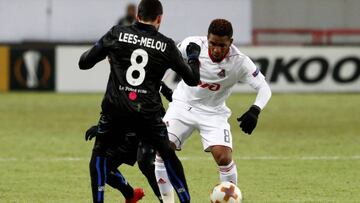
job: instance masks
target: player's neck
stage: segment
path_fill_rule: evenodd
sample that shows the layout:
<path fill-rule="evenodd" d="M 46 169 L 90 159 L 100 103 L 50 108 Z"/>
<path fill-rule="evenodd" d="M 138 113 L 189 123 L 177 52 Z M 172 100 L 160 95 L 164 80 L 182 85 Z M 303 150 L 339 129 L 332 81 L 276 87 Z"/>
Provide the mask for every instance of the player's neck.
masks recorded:
<path fill-rule="evenodd" d="M 139 23 L 150 25 L 155 26 L 156 24 L 156 22 L 148 21 L 146 21 L 138 20 Z"/>
<path fill-rule="evenodd" d="M 162 17 L 160 16 L 159 16 L 153 21 L 146 21 L 142 20 L 139 16 L 137 16 L 137 20 L 138 22 L 143 24 L 150 25 L 154 26 L 156 29 L 157 30 L 159 29 Z"/>
<path fill-rule="evenodd" d="M 214 58 L 211 53 L 210 49 L 208 49 L 208 54 L 210 58 L 212 61 L 212 62 L 216 63 L 220 63 L 222 61 L 228 56 L 229 52 L 230 49 L 227 50 L 227 51 L 222 58 L 218 59 Z"/>

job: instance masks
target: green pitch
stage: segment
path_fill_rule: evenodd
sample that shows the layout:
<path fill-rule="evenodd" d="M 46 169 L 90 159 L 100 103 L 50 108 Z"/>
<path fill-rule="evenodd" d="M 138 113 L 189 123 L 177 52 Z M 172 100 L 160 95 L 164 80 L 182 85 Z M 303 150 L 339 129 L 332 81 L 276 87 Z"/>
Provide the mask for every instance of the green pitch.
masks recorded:
<path fill-rule="evenodd" d="M 230 121 L 232 126 L 234 150 L 234 158 L 237 164 L 239 179 L 239 186 L 243 193 L 245 203 L 280 202 L 336 202 L 341 203 L 360 202 L 360 94 L 275 94 L 262 114 L 253 136 L 246 136 L 240 131 L 235 117 L 247 110 L 254 98 L 253 94 L 236 94 L 231 97 L 227 105 L 234 111 Z M 84 142 L 83 133 L 89 126 L 97 122 L 102 94 L 64 94 L 42 93 L 10 93 L 0 95 L 0 202 L 69 203 L 91 202 L 90 183 L 88 168 L 88 162 L 93 142 Z M 184 150 L 177 154 L 182 158 L 193 202 L 198 203 L 209 202 L 209 192 L 218 181 L 217 167 L 209 154 L 203 152 L 197 133 L 186 144 Z M 122 166 L 120 169 L 133 186 L 139 186 L 145 188 L 146 196 L 142 202 L 147 203 L 157 202 L 145 179 L 136 167 Z M 118 192 L 107 186 L 105 197 L 106 202 L 123 202 L 123 198 Z"/>

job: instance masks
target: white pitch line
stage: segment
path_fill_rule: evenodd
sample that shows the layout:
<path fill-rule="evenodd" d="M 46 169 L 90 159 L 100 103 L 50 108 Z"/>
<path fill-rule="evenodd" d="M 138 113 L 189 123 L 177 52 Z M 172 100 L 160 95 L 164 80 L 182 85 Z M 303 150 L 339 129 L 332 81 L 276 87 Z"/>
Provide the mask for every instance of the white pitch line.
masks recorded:
<path fill-rule="evenodd" d="M 53 162 L 70 161 L 80 161 L 89 160 L 89 158 L 77 157 L 60 157 L 42 158 L 25 158 L 7 157 L 0 157 L 0 162 L 24 162 L 28 161 L 43 162 Z"/>
<path fill-rule="evenodd" d="M 298 156 L 300 157 L 292 156 L 237 156 L 233 158 L 236 160 L 310 160 L 308 161 L 317 160 L 333 161 L 340 160 L 360 160 L 360 155 L 356 155 L 352 156 Z M 41 158 L 27 158 L 7 157 L 0 157 L 0 162 L 28 162 L 26 161 L 35 162 L 68 162 L 85 161 L 89 161 L 91 157 L 63 157 Z M 209 156 L 203 157 L 205 156 L 179 156 L 180 160 L 185 161 L 198 161 L 213 160 L 213 157 Z"/>
<path fill-rule="evenodd" d="M 354 156 L 305 156 L 301 157 L 289 156 L 246 156 L 232 157 L 236 160 L 360 160 L 360 155 L 356 155 Z M 182 160 L 210 160 L 214 159 L 210 156 L 208 157 L 188 157 L 184 156 L 186 157 L 178 157 Z"/>

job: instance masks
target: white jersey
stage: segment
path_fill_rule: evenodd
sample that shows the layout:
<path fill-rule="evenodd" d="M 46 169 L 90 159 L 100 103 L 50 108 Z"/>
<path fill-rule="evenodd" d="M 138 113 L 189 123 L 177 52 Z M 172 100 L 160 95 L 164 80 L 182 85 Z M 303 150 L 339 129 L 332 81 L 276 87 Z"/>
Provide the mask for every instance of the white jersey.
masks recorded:
<path fill-rule="evenodd" d="M 182 80 L 178 85 L 173 94 L 173 100 L 174 100 L 186 103 L 192 106 L 208 112 L 221 113 L 230 113 L 230 109 L 226 107 L 225 101 L 231 93 L 232 87 L 239 82 L 248 84 L 255 89 L 265 81 L 264 77 L 249 57 L 240 52 L 234 45 L 231 45 L 229 52 L 221 62 L 213 62 L 208 53 L 208 43 L 206 35 L 199 37 L 188 37 L 179 44 L 179 49 L 184 59 L 187 60 L 186 49 L 187 45 L 191 42 L 198 44 L 201 48 L 201 52 L 199 58 L 200 64 L 200 78 L 201 82 L 198 86 L 192 87 L 186 85 Z"/>

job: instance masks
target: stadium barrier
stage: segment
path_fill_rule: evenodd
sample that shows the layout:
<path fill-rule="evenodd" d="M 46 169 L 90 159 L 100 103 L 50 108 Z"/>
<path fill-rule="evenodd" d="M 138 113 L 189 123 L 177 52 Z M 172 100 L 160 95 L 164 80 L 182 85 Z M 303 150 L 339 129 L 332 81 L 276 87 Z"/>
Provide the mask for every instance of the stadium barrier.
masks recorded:
<path fill-rule="evenodd" d="M 110 68 L 106 59 L 97 64 L 96 67 L 88 70 L 80 70 L 78 67 L 78 62 L 80 57 L 82 53 L 86 51 L 91 46 L 57 46 L 55 50 L 56 54 L 56 92 L 103 92 L 105 91 L 109 73 L 110 72 Z"/>
<path fill-rule="evenodd" d="M 255 47 L 240 48 L 240 50 L 250 56 L 266 77 L 271 87 L 274 92 L 360 92 L 360 47 L 347 47 L 343 46 L 339 47 L 315 47 L 293 46 L 261 46 Z M 244 91 L 249 88 L 239 85 L 235 87 L 235 91 Z"/>
<path fill-rule="evenodd" d="M 252 30 L 252 44 L 256 46 L 261 45 L 281 45 L 279 44 L 286 45 L 302 44 L 313 45 L 323 45 L 346 44 L 360 44 L 360 41 L 355 42 L 353 41 L 349 42 L 337 43 L 333 42 L 333 36 L 360 36 L 360 29 L 336 28 L 338 29 L 323 29 L 301 28 L 292 29 L 286 28 L 257 28 Z M 260 35 L 284 36 L 282 35 L 293 36 L 310 36 L 310 40 L 307 42 L 293 42 L 295 41 L 289 42 L 276 40 L 268 41 L 260 40 Z M 286 37 L 282 37 L 283 40 Z"/>
<path fill-rule="evenodd" d="M 0 91 L 8 91 L 9 87 L 9 49 L 7 46 L 0 46 Z"/>
<path fill-rule="evenodd" d="M 55 91 L 55 64 L 54 47 L 48 45 L 44 46 L 34 45 L 11 45 L 7 47 L 0 49 L 0 90 L 3 91 L 13 90 L 28 91 Z"/>
<path fill-rule="evenodd" d="M 318 47 L 304 46 L 255 46 L 251 47 L 239 47 L 241 51 L 252 58 L 266 78 L 274 92 L 360 92 L 360 47 L 354 46 L 322 46 Z M 106 88 L 109 72 L 109 66 L 107 60 L 100 62 L 95 68 L 85 71 L 78 68 L 78 61 L 81 54 L 91 46 L 85 45 L 63 45 L 39 47 L 18 46 L 0 47 L 0 91 L 14 90 L 31 91 L 38 90 L 43 91 L 70 92 L 104 92 Z M 240 92 L 250 92 L 254 90 L 240 83 L 235 86 L 234 90 Z M 166 77 L 166 81 L 171 87 L 175 87 L 176 76 L 170 73 Z"/>

